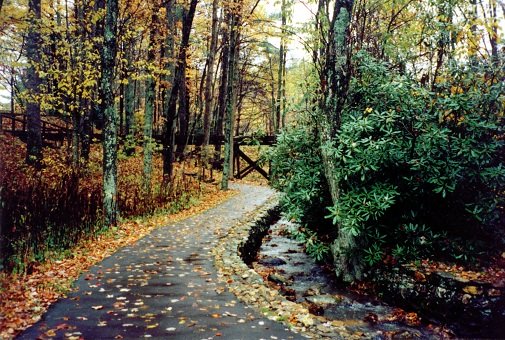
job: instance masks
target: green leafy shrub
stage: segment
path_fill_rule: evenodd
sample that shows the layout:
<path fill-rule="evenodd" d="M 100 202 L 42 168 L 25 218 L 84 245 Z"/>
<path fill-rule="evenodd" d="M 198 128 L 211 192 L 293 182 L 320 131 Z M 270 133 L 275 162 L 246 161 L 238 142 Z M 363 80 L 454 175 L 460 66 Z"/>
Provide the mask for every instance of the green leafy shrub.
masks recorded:
<path fill-rule="evenodd" d="M 361 235 L 364 249 L 363 259 L 370 264 L 376 264 L 383 254 L 394 252 L 394 256 L 406 260 L 436 255 L 441 256 L 452 255 L 453 261 L 463 256 L 453 251 L 459 247 L 452 241 L 475 241 L 474 235 L 490 235 L 502 232 L 505 180 L 503 132 L 503 83 L 486 81 L 486 72 L 462 67 L 449 70 L 445 76 L 445 81 L 438 84 L 434 91 L 429 91 L 413 80 L 390 71 L 385 64 L 360 54 L 357 61 L 358 74 L 351 83 L 349 104 L 343 113 L 344 120 L 332 150 L 337 165 L 341 194 L 339 202 L 329 209 L 333 222 L 356 236 Z M 371 235 L 384 235 L 383 242 L 377 242 Z"/>
<path fill-rule="evenodd" d="M 327 188 L 318 142 L 318 137 L 311 125 L 309 117 L 305 117 L 308 121 L 280 133 L 277 138 L 277 146 L 266 156 L 271 162 L 272 175 L 271 181 L 272 186 L 284 193 L 281 199 L 281 206 L 286 218 L 301 223 L 303 227 L 290 230 L 291 236 L 304 243 L 307 254 L 319 261 L 323 261 L 327 259 L 330 253 L 328 243 L 335 230 L 329 221 L 323 217 L 327 214 L 326 208 L 331 201 Z"/>
<path fill-rule="evenodd" d="M 328 224 L 324 221 L 325 207 L 331 202 L 326 186 L 320 151 L 318 147 L 318 137 L 309 124 L 299 124 L 291 129 L 283 131 L 277 138 L 277 145 L 268 156 L 271 163 L 272 172 L 271 181 L 272 186 L 284 193 L 280 203 L 287 218 L 295 221 L 314 226 Z"/>
<path fill-rule="evenodd" d="M 503 121 L 504 85 L 488 66 L 458 66 L 446 71 L 434 89 L 427 89 L 415 80 L 390 70 L 386 64 L 361 53 L 354 58 L 355 74 L 351 82 L 347 103 L 342 115 L 342 123 L 333 144 L 322 146 L 330 149 L 335 162 L 340 190 L 340 198 L 336 205 L 328 204 L 327 185 L 324 179 L 317 139 L 312 132 L 314 125 L 306 121 L 280 136 L 277 148 L 273 154 L 276 187 L 286 193 L 283 203 L 288 213 L 300 220 L 317 220 L 323 204 L 331 205 L 323 214 L 337 225 L 358 238 L 361 261 L 373 266 L 391 255 L 399 262 L 434 257 L 456 261 L 469 259 L 479 252 L 492 248 L 494 242 L 503 241 L 505 194 L 504 140 Z"/>

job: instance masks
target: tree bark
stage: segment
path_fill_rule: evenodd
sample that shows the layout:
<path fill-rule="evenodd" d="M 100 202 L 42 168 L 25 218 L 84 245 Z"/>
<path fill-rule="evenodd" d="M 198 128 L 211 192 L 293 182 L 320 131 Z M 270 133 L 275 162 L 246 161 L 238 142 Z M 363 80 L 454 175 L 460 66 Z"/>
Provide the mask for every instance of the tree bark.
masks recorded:
<path fill-rule="evenodd" d="M 39 99 L 41 80 L 36 69 L 40 62 L 40 49 L 41 39 L 39 29 L 39 25 L 41 18 L 41 0 L 29 0 L 29 11 L 30 19 L 26 41 L 26 56 L 29 63 L 29 66 L 26 72 L 26 88 L 28 92 L 28 97 L 26 106 L 27 122 L 27 149 L 26 162 L 32 165 L 39 166 L 42 158 L 42 144 L 41 121 L 40 98 Z"/>
<path fill-rule="evenodd" d="M 190 112 L 189 114 L 189 99 L 187 81 L 187 63 L 186 59 L 187 57 L 185 49 L 181 58 L 182 63 L 181 68 L 181 74 L 179 86 L 179 103 L 177 111 L 177 115 L 179 122 L 179 141 L 177 145 L 176 154 L 178 159 L 182 158 L 185 151 L 188 136 Z"/>
<path fill-rule="evenodd" d="M 218 17 L 217 13 L 219 0 L 213 0 L 212 9 L 211 37 L 207 60 L 207 71 L 205 85 L 205 104 L 204 115 L 203 130 L 204 132 L 203 147 L 205 151 L 205 149 L 209 143 L 210 139 L 211 123 L 211 114 L 213 99 L 213 86 L 212 82 L 214 77 L 214 69 L 215 57 L 217 49 L 218 31 Z"/>
<path fill-rule="evenodd" d="M 145 192 L 149 195 L 151 192 L 152 164 L 152 158 L 154 141 L 152 137 L 153 131 L 153 119 L 155 108 L 155 98 L 156 82 L 153 74 L 149 74 L 146 81 L 145 102 L 144 125 L 143 158 L 143 187 Z M 151 27 L 149 39 L 149 44 L 147 60 L 147 64 L 150 65 L 154 63 L 156 58 L 155 51 L 155 38 L 157 33 L 156 29 L 157 15 L 155 10 L 153 10 L 151 23 Z"/>
<path fill-rule="evenodd" d="M 488 32 L 491 49 L 491 57 L 492 63 L 498 63 L 498 38 L 499 37 L 498 33 L 498 29 L 499 23 L 498 25 L 497 10 L 497 0 L 489 0 L 489 19 L 491 22 L 491 28 Z"/>
<path fill-rule="evenodd" d="M 117 223 L 117 121 L 117 113 L 115 105 L 115 97 L 113 92 L 115 68 L 115 61 L 117 46 L 116 34 L 117 28 L 118 4 L 118 0 L 106 0 L 106 11 L 104 33 L 104 44 L 102 54 L 102 76 L 100 89 L 103 103 L 104 113 L 103 142 L 103 202 L 104 220 L 105 226 L 115 226 Z"/>
<path fill-rule="evenodd" d="M 189 9 L 183 9 L 183 16 L 182 37 L 178 55 L 178 60 L 174 70 L 175 76 L 166 111 L 163 142 L 164 146 L 163 151 L 163 175 L 166 183 L 172 177 L 174 158 L 175 132 L 175 124 L 177 111 L 177 102 L 181 88 L 181 82 L 185 81 L 184 76 L 183 68 L 186 64 L 185 60 L 186 56 L 186 51 L 189 45 L 189 40 L 194 16 L 198 0 L 191 0 Z"/>
<path fill-rule="evenodd" d="M 337 0 L 334 5 L 332 18 L 329 22 L 327 37 L 321 35 L 319 60 L 322 68 L 320 72 L 321 94 L 319 103 L 318 124 L 320 132 L 320 141 L 324 168 L 333 204 L 338 205 L 340 192 L 336 168 L 330 147 L 334 141 L 341 122 L 341 116 L 350 80 L 350 46 L 349 29 L 354 0 Z M 362 278 L 363 265 L 356 256 L 356 251 L 360 241 L 343 229 L 339 228 L 337 237 L 331 247 L 333 255 L 336 276 L 346 281 L 351 281 Z M 325 1 L 320 1 L 318 15 L 319 19 L 328 13 L 327 7 L 329 3 Z M 323 27 L 319 25 L 318 29 L 323 32 Z M 319 20 L 320 25 L 325 21 Z"/>
<path fill-rule="evenodd" d="M 282 127 L 283 120 L 282 117 L 284 114 L 285 96 L 284 85 L 285 87 L 284 75 L 285 77 L 286 59 L 286 50 L 285 35 L 285 31 L 287 20 L 287 15 L 286 0 L 282 0 L 281 5 L 281 38 L 279 52 L 278 82 L 277 89 L 276 115 L 275 120 L 275 131 L 277 134 Z"/>
<path fill-rule="evenodd" d="M 133 71 L 132 61 L 133 57 L 133 47 L 135 43 L 134 39 L 131 39 L 129 48 L 127 47 L 127 56 L 128 61 L 127 70 L 127 76 L 128 82 L 126 86 L 125 93 L 125 132 L 126 136 L 125 147 L 125 154 L 129 156 L 133 155 L 135 151 L 135 135 L 134 137 L 135 130 L 134 121 L 135 105 L 134 101 L 135 89 L 135 83 L 132 75 Z"/>
<path fill-rule="evenodd" d="M 234 0 L 233 4 L 237 6 L 230 15 L 230 23 L 229 32 L 230 36 L 229 45 L 229 51 L 228 70 L 229 68 L 228 81 L 226 95 L 227 99 L 226 104 L 225 131 L 224 157 L 223 172 L 221 186 L 222 190 L 228 190 L 229 184 L 229 180 L 233 175 L 233 167 L 232 163 L 233 157 L 233 137 L 234 131 L 233 127 L 234 121 L 235 105 L 234 86 L 236 82 L 237 74 L 238 47 L 239 29 L 241 17 L 240 15 L 242 3 L 238 0 Z"/>
<path fill-rule="evenodd" d="M 224 117 L 226 112 L 227 94 L 229 71 L 229 53 L 230 49 L 229 40 L 229 28 L 225 28 L 223 33 L 221 67 L 221 78 L 219 91 L 218 104 L 218 108 L 214 133 L 217 136 L 221 136 L 223 133 Z M 219 161 L 221 158 L 221 143 L 218 139 L 215 144 L 215 159 Z"/>
<path fill-rule="evenodd" d="M 91 118 L 96 127 L 103 130 L 104 110 L 104 103 L 97 99 L 93 103 L 92 109 Z M 102 19 L 98 20 L 92 34 L 93 38 L 102 37 L 104 36 L 104 30 L 105 18 L 100 18 Z M 105 11 L 105 0 L 96 0 L 94 9 L 96 12 L 101 11 Z M 98 39 L 94 39 L 95 43 L 94 46 L 96 50 L 100 51 L 103 56 L 102 44 L 98 42 Z M 102 75 L 103 63 L 98 65 L 100 73 L 100 78 Z M 101 95 L 100 85 L 98 85 L 98 92 L 100 97 Z"/>

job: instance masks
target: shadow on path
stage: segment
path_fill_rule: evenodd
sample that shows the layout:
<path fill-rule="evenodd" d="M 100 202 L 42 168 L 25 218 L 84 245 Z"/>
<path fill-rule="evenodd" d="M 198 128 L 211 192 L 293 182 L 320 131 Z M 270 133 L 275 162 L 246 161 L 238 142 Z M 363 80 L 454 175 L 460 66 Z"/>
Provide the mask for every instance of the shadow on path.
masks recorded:
<path fill-rule="evenodd" d="M 245 185 L 234 185 L 241 192 L 226 202 L 201 214 L 156 230 L 133 245 L 122 249 L 81 275 L 75 284 L 76 290 L 53 305 L 39 322 L 20 335 L 18 339 L 52 338 L 63 339 L 131 339 L 148 338 L 211 339 L 215 338 L 230 339 L 297 339 L 302 337 L 286 329 L 284 325 L 266 319 L 256 311 L 240 302 L 218 281 L 211 251 L 219 237 L 223 235 L 246 214 L 252 211 L 268 200 L 274 192 L 268 188 Z"/>

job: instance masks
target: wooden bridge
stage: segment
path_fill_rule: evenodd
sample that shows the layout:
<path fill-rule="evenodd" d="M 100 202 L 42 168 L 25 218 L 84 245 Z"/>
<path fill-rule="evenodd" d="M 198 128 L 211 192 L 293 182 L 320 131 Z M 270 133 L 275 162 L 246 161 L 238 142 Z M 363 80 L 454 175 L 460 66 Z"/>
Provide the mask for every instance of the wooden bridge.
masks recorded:
<path fill-rule="evenodd" d="M 275 136 L 251 137 L 253 136 L 234 136 L 233 155 L 233 165 L 234 177 L 241 180 L 255 170 L 268 180 L 270 175 L 261 167 L 259 160 L 252 160 L 240 147 L 255 145 L 253 146 L 263 145 L 270 146 L 275 144 L 276 140 Z M 41 130 L 43 143 L 47 146 L 61 146 L 66 140 L 70 141 L 72 137 L 72 130 L 68 121 L 61 124 L 51 122 L 41 119 Z M 13 114 L 9 111 L 0 111 L 0 133 L 10 134 L 26 142 L 27 132 L 27 116 L 24 114 Z M 203 135 L 180 136 L 176 135 L 176 144 L 182 144 L 200 146 L 203 144 Z M 224 144 L 224 136 L 212 135 L 210 138 L 210 144 Z M 91 140 L 97 142 L 101 141 L 102 133 L 93 133 Z M 152 137 L 159 143 L 163 142 L 161 133 L 156 133 Z M 245 163 L 245 167 L 241 167 Z"/>

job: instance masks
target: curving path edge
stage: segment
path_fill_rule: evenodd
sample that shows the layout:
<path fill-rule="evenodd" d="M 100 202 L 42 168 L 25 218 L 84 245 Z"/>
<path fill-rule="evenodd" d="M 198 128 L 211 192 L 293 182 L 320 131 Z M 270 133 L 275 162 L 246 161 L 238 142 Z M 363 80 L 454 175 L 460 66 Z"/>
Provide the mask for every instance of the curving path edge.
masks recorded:
<path fill-rule="evenodd" d="M 239 194 L 218 206 L 191 218 L 157 229 L 133 245 L 122 249 L 81 275 L 75 283 L 76 290 L 52 305 L 40 321 L 19 335 L 18 339 L 52 338 L 59 339 L 131 339 L 150 338 L 165 339 L 169 338 L 190 339 L 300 339 L 300 335 L 291 331 L 281 324 L 267 319 L 254 309 L 242 303 L 226 289 L 226 283 L 218 279 L 218 274 L 213 264 L 212 250 L 233 226 L 267 202 L 275 193 L 269 188 L 247 185 L 234 185 L 233 189 L 239 189 Z"/>

